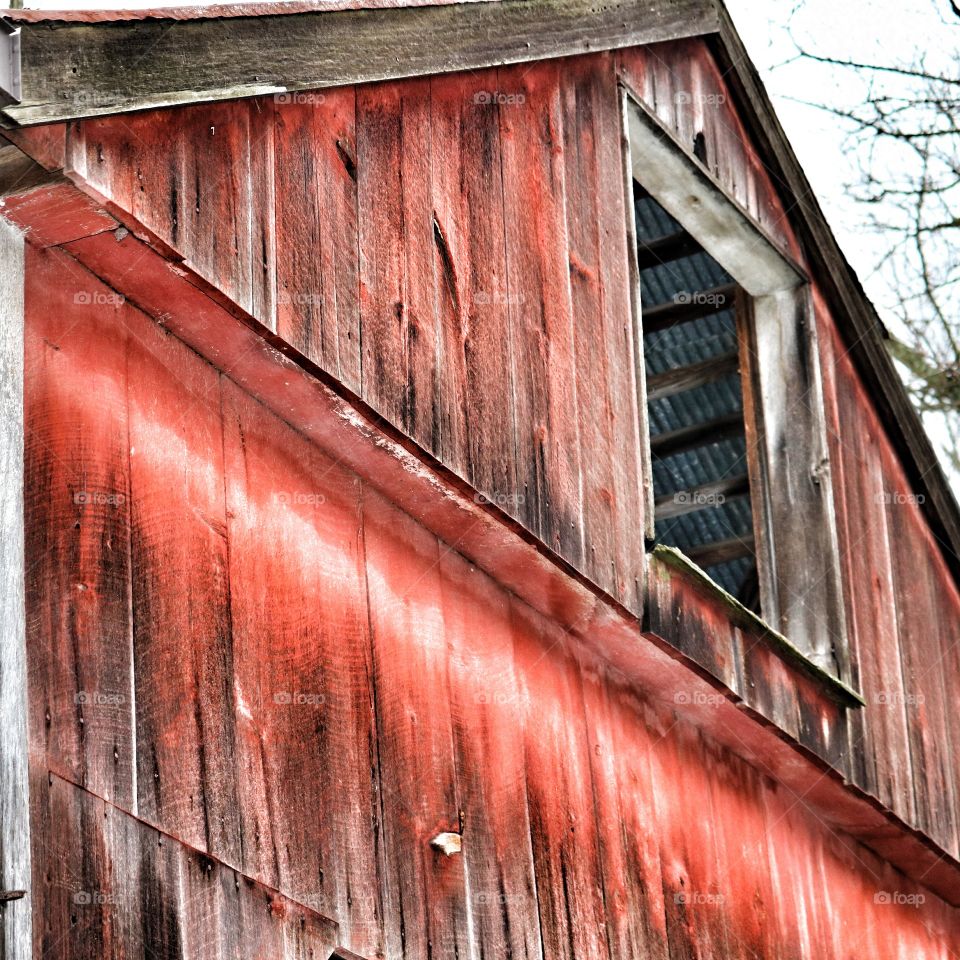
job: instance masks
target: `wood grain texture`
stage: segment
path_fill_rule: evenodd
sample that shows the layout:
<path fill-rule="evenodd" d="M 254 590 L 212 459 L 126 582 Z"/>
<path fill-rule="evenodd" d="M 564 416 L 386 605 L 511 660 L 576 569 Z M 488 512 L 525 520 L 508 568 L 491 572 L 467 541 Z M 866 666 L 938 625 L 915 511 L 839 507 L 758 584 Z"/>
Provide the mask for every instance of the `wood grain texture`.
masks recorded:
<path fill-rule="evenodd" d="M 836 946 L 836 917 L 822 905 L 823 889 L 841 889 L 846 917 L 866 917 L 896 937 L 901 950 L 931 951 L 916 915 L 903 910 L 877 916 L 874 877 L 865 866 L 828 859 L 829 835 L 817 818 L 860 837 L 915 877 L 921 874 L 946 897 L 956 897 L 949 852 L 937 864 L 934 847 L 879 810 L 870 800 L 844 784 L 837 772 L 791 743 L 789 733 L 762 724 L 748 705 L 737 706 L 730 687 L 706 686 L 702 673 L 675 649 L 641 636 L 639 625 L 594 592 L 594 614 L 580 621 L 567 593 L 540 604 L 555 619 L 545 620 L 515 600 L 513 675 L 523 708 L 520 723 L 534 874 L 539 904 L 537 919 L 546 917 L 550 942 L 563 952 L 566 930 L 574 930 L 575 950 L 601 955 L 614 950 L 613 924 L 606 911 L 620 888 L 612 840 L 596 817 L 600 794 L 596 780 L 598 768 L 584 711 L 583 673 L 574 656 L 592 647 L 629 674 L 629 682 L 667 704 L 654 718 L 635 710 L 623 728 L 638 741 L 639 762 L 615 775 L 618 781 L 644 775 L 643 755 L 651 757 L 652 783 L 669 785 L 653 801 L 656 830 L 664 839 L 659 858 L 668 896 L 663 899 L 668 942 L 679 952 L 747 954 L 756 915 L 749 906 L 760 884 L 737 854 L 736 833 L 708 826 L 715 822 L 754 821 L 757 808 L 770 800 L 775 822 L 801 795 L 811 807 L 788 818 L 789 830 L 778 842 L 777 878 L 790 893 L 792 906 L 775 917 L 777 928 L 790 941 L 790 911 L 811 916 L 804 949 L 811 955 L 842 953 Z M 512 798 L 518 795 L 509 785 L 519 757 L 516 743 L 502 772 L 483 773 L 487 755 L 477 745 L 458 743 L 458 712 L 463 709 L 453 683 L 464 683 L 463 652 L 473 650 L 495 676 L 498 651 L 505 645 L 499 611 L 508 597 L 501 592 L 469 607 L 470 639 L 463 640 L 465 618 L 454 620 L 463 571 L 456 556 L 445 570 L 436 530 L 422 528 L 410 513 L 429 519 L 451 541 L 469 540 L 468 513 L 457 506 L 459 522 L 436 520 L 462 492 L 448 477 L 425 476 L 428 462 L 393 450 L 397 434 L 372 427 L 356 409 L 333 405 L 324 391 L 303 392 L 304 370 L 270 353 L 272 342 L 252 320 L 240 321 L 205 304 L 201 310 L 179 287 L 201 290 L 163 265 L 158 275 L 146 253 L 130 285 L 150 279 L 180 316 L 164 320 L 223 363 L 287 418 L 328 452 L 305 455 L 297 476 L 310 477 L 306 495 L 316 493 L 315 478 L 324 476 L 327 455 L 350 457 L 371 489 L 387 487 L 408 512 L 364 491 L 363 557 L 367 583 L 373 590 L 368 612 L 362 588 L 354 592 L 354 576 L 340 577 L 338 563 L 353 563 L 358 525 L 341 518 L 335 522 L 342 536 L 331 551 L 317 544 L 274 581 L 269 575 L 272 542 L 292 539 L 277 537 L 278 516 L 261 526 L 264 515 L 238 496 L 246 545 L 243 588 L 252 599 L 245 623 L 248 655 L 240 687 L 252 690 L 262 672 L 270 685 L 289 658 L 293 670 L 317 676 L 320 669 L 309 666 L 317 635 L 285 620 L 279 638 L 258 645 L 248 638 L 265 636 L 268 603 L 257 599 L 291 581 L 293 598 L 281 601 L 283 613 L 298 619 L 313 575 L 336 597 L 306 608 L 303 618 L 314 626 L 329 612 L 331 623 L 340 623 L 340 609 L 362 621 L 365 614 L 374 619 L 371 685 L 377 728 L 378 779 L 382 798 L 382 859 L 391 864 L 369 882 L 384 885 L 386 943 L 423 955 L 437 944 L 451 943 L 463 953 L 473 950 L 471 923 L 482 916 L 471 907 L 469 852 L 448 859 L 424 846 L 438 828 L 467 832 L 470 786 L 475 799 L 478 784 Z M 285 792 L 283 772 L 306 765 L 309 748 L 326 751 L 326 731 L 317 728 L 315 711 L 309 725 L 282 718 L 273 727 L 276 736 L 290 728 L 298 753 L 282 747 L 257 781 L 255 764 L 250 764 L 251 804 L 264 831 L 282 820 L 269 809 L 271 795 L 296 811 L 297 798 Z M 247 398 L 251 410 L 245 431 L 237 430 L 234 453 L 259 429 L 276 440 L 255 485 L 248 489 L 248 464 L 234 470 L 236 490 L 257 489 L 256 503 L 267 502 L 287 474 L 286 454 L 311 443 L 263 417 L 259 404 Z M 115 278 L 130 249 L 143 253 L 136 240 L 102 233 L 69 247 L 80 255 L 105 258 L 104 270 Z M 714 739 L 751 757 L 779 786 L 730 773 L 731 763 Z M 720 893 L 724 876 L 737 878 L 727 909 L 719 916 L 706 909 L 716 904 L 675 899 L 686 890 Z M 298 856 L 303 836 L 314 837 L 332 829 L 323 816 L 319 827 L 284 824 L 276 833 L 278 850 L 289 836 L 294 854 L 281 850 L 278 858 Z M 671 699 L 681 678 L 695 691 L 723 692 L 708 704 L 680 704 Z M 491 876 L 496 841 L 477 827 L 479 873 Z M 296 531 L 324 522 L 326 504 L 298 503 Z M 496 566 L 503 586 L 520 585 L 530 573 L 516 557 L 513 565 Z M 383 783 L 411 798 L 415 816 L 408 824 L 402 820 L 404 806 L 388 807 Z M 484 920 L 491 944 L 506 936 L 500 911 Z M 929 889 L 930 902 L 919 916 L 937 926 L 943 916 Z M 134 347 L 125 326 L 124 371 L 129 385 Z M 93 402 L 75 382 L 66 409 Z M 376 845 L 376 827 L 353 826 L 350 833 Z M 509 723 L 513 716 L 478 713 L 477 724 Z M 312 810 L 329 810 L 320 790 L 308 793 Z M 594 834 L 576 848 L 568 835 L 572 811 L 577 835 Z M 315 884 L 317 860 L 312 849 L 302 857 Z M 94 369 L 111 371 L 116 356 L 108 350 Z M 928 739 L 946 728 L 942 718 L 919 733 Z M 732 782 L 748 804 L 738 807 L 726 794 Z M 696 728 L 674 733 L 670 713 Z M 641 936 L 622 920 L 615 937 Z M 41 683 L 47 649 L 36 646 Z M 858 929 L 841 935 L 841 948 L 857 940 Z M 894 475 L 895 461 L 877 459 L 886 475 Z M 572 880 L 573 896 L 563 896 L 564 870 Z M 408 925 L 399 918 L 398 902 L 403 902 L 406 916 L 420 917 Z M 41 356 L 50 348 L 37 337 L 31 347 Z M 49 287 L 65 286 L 60 274 L 50 273 Z M 58 596 L 69 595 L 69 585 L 53 584 Z M 340 902 L 341 915 L 351 916 L 353 904 Z M 115 458 L 122 464 L 129 448 L 121 447 Z M 614 866 L 609 876 L 604 873 L 605 856 Z M 516 882 L 522 892 L 523 870 L 517 868 Z M 57 530 L 65 523 L 56 517 L 48 521 Z M 798 709 L 797 730 L 803 730 L 804 716 Z M 603 801 L 609 810 L 615 801 L 607 792 Z M 922 601 L 929 615 L 934 606 L 928 597 Z M 83 385 L 94 379 L 87 365 Z M 164 505 L 154 503 L 149 512 L 159 513 Z M 253 733 L 270 725 L 258 720 Z M 397 460 L 390 474 L 387 457 Z M 168 413 L 174 431 L 179 421 Z M 569 903 L 573 921 L 564 915 Z M 560 636 L 572 626 L 573 636 Z"/>
<path fill-rule="evenodd" d="M 568 84 L 553 62 L 501 74 L 494 70 L 261 98 L 72 123 L 66 142 L 67 169 L 114 212 L 127 211 L 214 287 L 273 330 L 275 317 L 282 340 L 325 370 L 474 488 L 477 500 L 503 510 L 618 600 L 639 613 L 642 574 L 639 431 L 626 245 L 624 189 L 607 171 L 621 166 L 618 98 L 612 58 L 584 57 Z M 124 274 L 141 266 L 125 256 Z"/>
<path fill-rule="evenodd" d="M 174 960 L 200 960 L 214 955 L 256 960 L 267 956 L 285 960 L 305 960 L 327 956 L 339 939 L 336 923 L 148 825 L 96 796 L 54 775 L 37 783 L 37 829 L 41 839 L 37 891 L 44 918 L 37 944 L 43 955 L 71 960 L 105 957 L 149 956 Z"/>
<path fill-rule="evenodd" d="M 218 373 L 139 311 L 128 305 L 123 320 L 128 333 L 128 415 L 130 475 L 133 645 L 137 736 L 137 811 L 143 819 L 239 869 L 242 860 L 234 718 L 233 652 L 224 485 L 223 445 Z"/>
<path fill-rule="evenodd" d="M 498 94 L 506 101 L 501 109 L 507 273 L 514 405 L 514 456 L 517 473 L 517 493 L 524 497 L 523 520 L 542 540 L 576 567 L 583 566 L 582 462 L 579 437 L 581 426 L 577 405 L 576 368 L 566 215 L 564 203 L 563 122 L 558 64 L 545 63 L 532 70 L 505 68 L 498 71 Z"/>
<path fill-rule="evenodd" d="M 755 385 L 754 403 L 762 423 L 760 436 L 770 536 L 770 564 L 761 576 L 761 604 L 774 624 L 820 667 L 836 674 L 847 644 L 832 486 L 829 481 L 829 463 L 815 315 L 807 292 L 789 292 L 755 299 L 751 305 L 755 352 L 750 373 Z"/>
<path fill-rule="evenodd" d="M 626 957 L 643 948 L 657 955 L 752 957 L 764 946 L 772 957 L 839 955 L 874 937 L 877 956 L 915 955 L 942 958 L 957 936 L 957 918 L 929 889 L 919 907 L 888 908 L 874 898 L 885 890 L 913 897 L 922 890 L 856 845 L 844 860 L 822 819 L 826 809 L 877 841 L 893 832 L 883 821 L 861 822 L 836 796 L 820 797 L 826 767 L 779 787 L 722 749 L 715 738 L 724 732 L 733 744 L 751 728 L 754 738 L 738 744 L 764 773 L 777 778 L 809 761 L 799 751 L 777 759 L 761 736 L 779 741 L 721 696 L 701 707 L 672 700 L 674 690 L 703 691 L 692 669 L 670 674 L 662 661 L 650 661 L 629 683 L 584 659 L 585 645 L 468 565 L 415 521 L 372 491 L 357 492 L 358 481 L 233 384 L 225 384 L 228 437 L 223 469 L 231 517 L 231 611 L 245 642 L 235 644 L 232 671 L 238 723 L 245 726 L 244 801 L 258 820 L 244 836 L 266 837 L 280 864 L 278 891 L 266 890 L 212 858 L 174 842 L 96 798 L 37 767 L 35 779 L 39 848 L 35 875 L 51 924 L 40 937 L 65 933 L 65 955 L 136 954 L 145 942 L 159 956 L 301 956 L 349 943 L 355 952 L 366 935 L 358 885 L 381 886 L 385 949 L 418 956 L 522 953 L 539 956 L 538 936 L 561 954 Z M 339 909 L 340 930 L 316 929 L 311 891 Z M 462 834 L 462 853 L 446 858 L 428 845 L 441 829 Z M 381 820 L 367 819 L 360 770 L 379 786 Z M 653 656 L 653 646 L 636 632 L 628 645 L 635 661 Z M 376 772 L 362 722 L 376 716 Z M 322 859 L 336 835 L 344 839 L 341 858 Z M 340 862 L 350 871 L 349 887 L 328 877 Z M 165 436 L 151 444 L 176 459 L 178 447 Z M 364 665 L 366 618 L 372 622 L 370 668 Z M 128 332 L 131 374 L 143 364 Z M 263 704 L 281 682 L 290 699 Z M 142 506 L 160 517 L 165 505 L 154 499 Z M 773 830 L 774 869 L 763 830 Z M 224 750 L 221 738 L 208 736 L 211 752 Z M 325 698 L 349 687 L 343 702 Z M 374 937 L 361 955 L 377 955 Z M 156 414 L 168 409 L 160 391 Z"/>
<path fill-rule="evenodd" d="M 180 111 L 148 111 L 122 120 L 106 118 L 71 126 L 67 141 L 67 170 L 84 180 L 99 195 L 132 214 L 241 306 L 273 330 L 275 326 L 275 286 L 273 101 L 254 101 L 192 106 Z"/>
<path fill-rule="evenodd" d="M 24 101 L 3 111 L 5 117 L 21 125 L 166 105 L 314 89 L 402 77 L 433 74 L 568 55 L 709 32 L 718 22 L 715 9 L 701 0 L 661 0 L 655 5 L 639 0 L 506 0 L 497 4 L 475 3 L 366 11 L 346 10 L 277 16 L 177 21 L 147 21 L 111 24 L 25 24 L 22 33 Z M 185 61 L 191 64 L 189 85 L 182 70 Z"/>
<path fill-rule="evenodd" d="M 374 676 L 380 768 L 383 856 L 380 875 L 385 921 L 386 954 L 427 960 L 435 951 L 444 956 L 467 956 L 472 952 L 463 853 L 447 856 L 431 843 L 441 833 L 463 834 L 464 817 L 455 763 L 440 569 L 441 547 L 437 540 L 377 494 L 365 489 L 362 508 L 369 615 L 374 654 Z"/>
<path fill-rule="evenodd" d="M 536 553 L 511 553 L 505 531 L 493 536 L 489 518 L 471 501 L 466 502 L 440 479 L 384 435 L 383 428 L 368 427 L 353 407 L 344 404 L 278 354 L 271 359 L 264 340 L 250 327 L 237 324 L 235 342 L 227 335 L 233 320 L 196 287 L 180 280 L 160 262 L 155 270 L 151 266 L 156 253 L 142 254 L 140 242 L 128 237 L 119 242 L 106 234 L 69 246 L 111 276 L 124 277 L 123 263 L 139 261 L 139 269 L 125 277 L 135 277 L 138 302 L 155 302 L 151 310 L 208 356 L 217 359 L 320 445 L 369 477 L 372 485 L 394 497 L 438 534 L 454 543 L 506 584 L 522 592 L 541 611 L 582 632 L 585 641 L 636 682 L 660 688 L 676 682 L 676 669 L 687 669 L 690 662 L 677 652 L 655 651 L 645 642 L 638 647 L 636 627 L 574 589 L 568 578 L 545 578 Z M 772 728 L 761 748 L 748 733 L 759 717 L 754 711 L 741 716 L 724 696 L 715 708 L 700 710 L 695 702 L 683 705 L 724 742 L 755 757 L 777 756 L 773 775 L 801 790 L 808 781 L 816 784 L 815 808 L 833 824 L 837 820 L 907 870 L 926 870 L 929 883 L 950 883 L 949 861 L 938 863 L 929 848 L 904 841 L 889 814 L 866 813 L 865 798 L 851 799 L 834 775 L 818 767 L 810 779 L 807 766 L 785 758 L 793 748 L 774 739 Z M 449 494 L 437 501 L 436 489 L 447 489 Z M 715 698 L 716 688 L 706 687 L 703 695 Z M 734 714 L 719 708 L 726 703 Z M 148 283 L 158 285 L 151 295 Z M 160 301 L 150 301 L 159 291 Z M 193 292 L 185 296 L 184 285 Z"/>
<path fill-rule="evenodd" d="M 643 704 L 613 676 L 595 668 L 582 671 L 586 722 L 591 749 L 591 762 L 599 844 L 603 873 L 604 901 L 611 957 L 617 960 L 640 956 L 664 960 L 669 956 L 658 830 L 648 743 L 636 735 L 636 724 L 643 724 Z"/>
<path fill-rule="evenodd" d="M 530 832 L 524 746 L 517 732 L 522 728 L 524 707 L 515 667 L 510 598 L 491 579 L 453 552 L 445 552 L 440 560 L 444 631 L 448 646 L 452 730 L 463 827 L 463 854 L 473 952 L 478 956 L 533 958 L 542 956 L 541 932 L 536 909 L 538 897 Z"/>
<path fill-rule="evenodd" d="M 510 300 L 507 287 L 500 124 L 496 70 L 435 78 L 431 83 L 431 129 L 434 157 L 431 169 L 434 230 L 436 293 L 440 358 L 440 457 L 484 496 L 514 517 L 521 516 L 512 446 L 513 394 L 510 362 Z"/>
<path fill-rule="evenodd" d="M 370 405 L 428 450 L 439 450 L 440 440 L 434 262 L 435 227 L 430 200 L 431 173 L 430 82 L 426 80 L 366 87 L 357 92 L 357 152 L 361 296 L 360 311 L 363 329 L 362 392 Z"/>
<path fill-rule="evenodd" d="M 946 690 L 945 666 L 948 654 L 944 641 L 950 638 L 941 621 L 940 595 L 954 586 L 942 582 L 936 563 L 931 563 L 924 577 L 917 577 L 916 558 L 918 553 L 938 559 L 934 545 L 920 518 L 919 505 L 904 489 L 891 485 L 878 496 L 886 516 L 893 556 L 893 585 L 897 615 L 899 644 L 914 790 L 919 826 L 949 850 L 957 850 L 958 804 L 955 778 L 955 745 L 952 739 L 952 717 L 955 712 L 956 692 Z M 892 481 L 896 476 L 896 468 L 890 463 L 885 474 Z"/>
<path fill-rule="evenodd" d="M 276 106 L 276 155 L 275 159 L 277 312 L 277 332 L 305 355 L 317 361 L 353 391 L 361 392 L 361 356 L 356 134 L 356 91 L 351 86 L 339 90 L 277 97 Z"/>
<path fill-rule="evenodd" d="M 90 198 L 78 193 L 68 182 L 58 181 L 49 186 L 5 197 L 0 200 L 0 210 L 7 220 L 23 225 L 29 224 L 28 232 L 30 242 L 41 247 L 52 246 L 115 229 L 118 223 Z"/>
<path fill-rule="evenodd" d="M 687 38 L 619 51 L 616 55 L 623 80 L 656 114 L 688 151 L 692 152 L 696 135 L 703 135 L 704 165 L 726 192 L 786 249 L 796 255 L 800 249 L 792 233 L 776 178 L 760 156 L 747 131 L 730 88 L 735 75 L 718 67 L 708 45 L 701 38 Z"/>
<path fill-rule="evenodd" d="M 849 359 L 837 351 L 838 341 L 835 333 L 830 337 L 838 413 L 831 439 L 833 458 L 840 470 L 835 482 L 843 503 L 841 552 L 851 628 L 851 655 L 866 702 L 862 741 L 853 743 L 864 759 L 860 783 L 911 823 L 918 816 L 914 803 L 903 672 L 900 655 L 893 573 L 893 550 L 882 500 L 884 481 L 879 439 L 881 427 L 873 415 L 864 412 L 865 399 Z M 851 434 L 848 424 L 861 422 L 864 427 Z"/>
<path fill-rule="evenodd" d="M 24 284 L 25 253 L 22 233 L 6 221 L 0 221 L 0 259 L 4 263 L 0 288 L 0 890 L 29 890 L 31 874 L 28 769 L 28 677 L 26 640 L 24 576 L 25 560 L 24 523 Z M 0 904 L 0 956 L 5 960 L 25 960 L 32 956 L 31 898 Z"/>
<path fill-rule="evenodd" d="M 642 560 L 639 531 L 643 529 L 640 447 L 633 354 L 626 233 L 621 226 L 626 217 L 626 204 L 621 182 L 614 174 L 620 163 L 620 117 L 612 58 L 584 58 L 570 62 L 562 80 L 566 212 L 576 368 L 578 415 L 583 426 L 579 435 L 583 491 L 584 563 L 592 578 L 614 596 L 635 600 L 641 590 Z"/>
<path fill-rule="evenodd" d="M 582 680 L 566 634 L 554 625 L 532 616 L 519 604 L 514 604 L 514 646 L 518 683 L 524 707 L 522 727 L 529 803 L 529 815 L 537 885 L 539 921 L 545 956 L 598 960 L 611 956 L 604 908 L 605 892 L 593 788 L 590 749 L 585 722 Z"/>
<path fill-rule="evenodd" d="M 383 915 L 378 884 L 381 821 L 378 762 L 373 706 L 372 669 L 361 536 L 359 479 L 325 456 L 231 382 L 224 379 L 223 390 L 233 664 L 228 678 L 236 711 L 238 791 L 245 871 L 341 923 L 343 946 L 373 957 L 383 949 Z"/>
<path fill-rule="evenodd" d="M 25 298 L 27 314 L 25 452 L 26 587 L 28 648 L 31 655 L 30 746 L 52 769 L 112 801 L 135 811 L 135 754 L 131 608 L 129 450 L 127 403 L 127 339 L 124 298 L 59 251 L 42 252 L 29 246 Z"/>

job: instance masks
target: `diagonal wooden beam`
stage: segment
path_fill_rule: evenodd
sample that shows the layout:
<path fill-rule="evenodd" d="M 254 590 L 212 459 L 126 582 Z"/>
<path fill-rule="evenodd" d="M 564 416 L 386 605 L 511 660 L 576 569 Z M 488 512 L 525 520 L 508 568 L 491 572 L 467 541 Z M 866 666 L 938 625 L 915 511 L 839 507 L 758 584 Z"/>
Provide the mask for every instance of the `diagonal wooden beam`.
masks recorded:
<path fill-rule="evenodd" d="M 668 370 L 662 373 L 647 377 L 647 401 L 652 401 L 675 395 L 723 378 L 738 370 L 739 360 L 737 353 L 721 354 L 702 362 Z"/>
<path fill-rule="evenodd" d="M 750 493 L 748 476 L 744 474 L 725 478 L 693 488 L 683 490 L 658 498 L 655 504 L 655 519 L 659 521 L 684 515 L 701 510 L 719 507 L 730 499 L 746 496 Z"/>
<path fill-rule="evenodd" d="M 749 534 L 742 537 L 736 537 L 692 547 L 683 551 L 687 557 L 702 568 L 707 568 L 744 557 L 755 555 L 755 543 L 753 535 Z"/>

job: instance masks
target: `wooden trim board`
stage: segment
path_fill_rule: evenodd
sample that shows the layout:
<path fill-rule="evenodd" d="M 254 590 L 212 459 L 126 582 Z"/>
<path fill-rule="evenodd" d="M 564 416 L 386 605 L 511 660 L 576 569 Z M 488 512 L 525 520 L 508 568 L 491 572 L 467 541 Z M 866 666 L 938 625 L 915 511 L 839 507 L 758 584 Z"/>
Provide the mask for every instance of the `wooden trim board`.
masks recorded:
<path fill-rule="evenodd" d="M 27 684 L 24 577 L 24 438 L 23 433 L 24 239 L 19 229 L 0 219 L 0 901 L 0 955 L 7 960 L 28 960 L 32 955 L 31 904 L 29 895 L 31 872 L 28 782 Z M 15 896 L 20 891 L 28 891 L 24 897 Z"/>
<path fill-rule="evenodd" d="M 620 48 L 714 32 L 719 22 L 713 0 L 504 0 L 500 2 L 304 13 L 279 16 L 85 23 L 69 22 L 21 23 L 22 101 L 0 111 L 7 122 L 26 125 L 186 103 L 268 95 L 291 97 L 299 91 L 422 75 L 431 75 Z"/>

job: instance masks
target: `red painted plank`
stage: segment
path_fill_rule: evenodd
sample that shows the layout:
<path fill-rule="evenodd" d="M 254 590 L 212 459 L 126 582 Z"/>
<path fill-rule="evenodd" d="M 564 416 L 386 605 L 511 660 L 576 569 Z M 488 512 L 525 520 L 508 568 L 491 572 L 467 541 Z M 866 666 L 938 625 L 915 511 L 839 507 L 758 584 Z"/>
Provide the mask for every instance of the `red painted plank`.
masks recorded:
<path fill-rule="evenodd" d="M 145 820 L 239 868 L 241 862 L 241 840 L 238 810 L 233 692 L 229 679 L 233 666 L 230 614 L 219 375 L 213 368 L 142 313 L 131 308 L 127 311 L 129 440 L 133 586 L 132 604 L 138 763 L 138 811 Z"/>
<path fill-rule="evenodd" d="M 431 84 L 432 181 L 437 312 L 440 349 L 440 459 L 513 517 L 525 515 L 517 486 L 512 441 L 513 405 L 510 359 L 509 294 L 507 286 L 499 109 L 494 96 L 497 73 L 493 70 L 435 78 Z"/>
<path fill-rule="evenodd" d="M 909 493 L 909 487 L 897 477 L 898 470 L 888 460 L 886 472 L 887 486 L 881 495 L 886 511 L 893 565 L 893 577 L 904 694 L 918 826 L 953 853 L 957 850 L 957 798 L 954 777 L 954 748 L 948 716 L 956 711 L 956 695 L 950 698 L 944 687 L 945 650 L 942 644 L 938 597 L 942 587 L 936 582 L 938 549 L 925 529 L 919 506 Z M 931 558 L 924 576 L 917 576 L 917 556 Z"/>
<path fill-rule="evenodd" d="M 905 695 L 897 628 L 890 538 L 882 498 L 885 482 L 879 445 L 882 434 L 848 358 L 836 366 L 839 425 L 834 446 L 842 464 L 845 492 L 845 524 L 840 533 L 840 550 L 850 594 L 852 644 L 866 703 L 864 723 L 867 788 L 911 824 L 918 813 L 914 802 Z M 849 424 L 863 424 L 853 434 Z"/>
<path fill-rule="evenodd" d="M 60 170 L 64 168 L 67 123 L 63 122 L 30 127 L 4 129 L 2 136 L 13 143 L 48 170 Z"/>
<path fill-rule="evenodd" d="M 601 231 L 611 226 L 604 222 L 599 207 L 602 183 L 609 183 L 611 169 L 601 170 L 598 156 L 600 128 L 604 108 L 619 114 L 613 73 L 603 76 L 595 59 L 572 60 L 562 76 L 563 149 L 569 277 L 572 300 L 573 338 L 576 360 L 576 401 L 585 428 L 579 435 L 583 499 L 584 562 L 592 579 L 614 596 L 622 596 L 621 585 L 637 576 L 640 567 L 619 552 L 619 543 L 639 543 L 637 517 L 628 513 L 631 503 L 625 502 L 623 516 L 619 515 L 620 504 L 613 488 L 619 462 L 627 470 L 632 464 L 634 480 L 639 476 L 639 460 L 630 460 L 631 446 L 615 442 L 613 408 L 632 398 L 616 396 L 610 388 L 612 369 L 608 369 L 607 341 L 615 333 L 618 313 L 621 321 L 630 317 L 629 292 L 625 285 L 611 291 L 615 305 L 608 316 L 605 307 L 608 293 L 600 271 L 608 251 L 601 252 Z M 625 234 L 625 215 L 622 204 L 609 211 L 621 234 Z M 627 253 L 625 245 L 609 250 L 610 259 L 619 251 L 625 265 Z M 611 358 L 627 367 L 633 366 L 631 355 Z"/>
<path fill-rule="evenodd" d="M 531 66 L 505 68 L 498 71 L 504 186 L 504 204 L 515 416 L 514 455 L 516 460 L 518 490 L 526 496 L 525 524 L 574 566 L 582 568 L 584 559 L 579 430 L 581 426 L 576 391 L 576 367 L 564 199 L 563 119 L 559 90 L 560 67 L 554 60 Z"/>
<path fill-rule="evenodd" d="M 223 381 L 233 654 L 233 668 L 228 675 L 236 707 L 241 825 L 244 842 L 244 869 L 342 924 L 345 947 L 375 956 L 383 947 L 376 836 L 379 823 L 371 658 L 360 529 L 360 479 L 346 472 L 228 380 Z"/>
<path fill-rule="evenodd" d="M 523 739 L 518 736 L 524 709 L 514 667 L 509 594 L 456 553 L 443 552 L 440 562 L 444 633 L 449 649 L 451 713 L 458 786 L 463 823 L 463 855 L 467 881 L 469 915 L 475 948 L 480 956 L 532 958 L 541 957 L 540 929 L 537 920 L 537 895 L 528 817 Z"/>
<path fill-rule="evenodd" d="M 665 960 L 669 956 L 659 849 L 659 827 L 655 813 L 654 792 L 642 706 L 633 693 L 608 674 L 585 670 L 583 684 L 600 850 L 603 868 L 604 905 L 609 932 L 611 957 L 617 960 L 638 957 Z"/>
<path fill-rule="evenodd" d="M 604 909 L 604 881 L 593 791 L 590 751 L 584 720 L 584 699 L 579 670 L 564 633 L 535 615 L 519 602 L 514 602 L 515 659 L 524 711 L 521 729 L 524 744 L 531 831 L 544 955 L 561 960 L 602 960 L 610 956 Z"/>
<path fill-rule="evenodd" d="M 438 408 L 437 345 L 434 287 L 434 227 L 430 197 L 431 144 L 429 79 L 359 87 L 357 91 L 357 154 L 360 262 L 360 309 L 363 334 L 362 391 L 364 398 L 379 412 L 425 448 L 436 452 L 440 444 Z"/>
<path fill-rule="evenodd" d="M 363 524 L 370 624 L 374 645 L 374 667 L 381 790 L 383 859 L 381 863 L 387 954 L 425 960 L 431 956 L 468 956 L 471 950 L 464 859 L 460 852 L 447 856 L 430 843 L 442 833 L 461 833 L 464 825 L 459 785 L 456 776 L 440 575 L 440 550 L 437 539 L 367 487 L 363 501 Z"/>
<path fill-rule="evenodd" d="M 277 331 L 283 338 L 358 394 L 361 382 L 356 134 L 356 93 L 353 87 L 321 92 L 278 97 L 276 137 Z"/>
<path fill-rule="evenodd" d="M 698 732 L 682 719 L 682 708 L 675 708 L 673 715 L 661 713 L 658 719 L 659 748 L 654 755 L 652 766 L 653 782 L 659 786 L 654 795 L 661 839 L 660 856 L 669 950 L 671 957 L 699 957 L 717 950 L 722 957 L 728 946 L 724 907 L 730 891 L 721 872 L 708 791 L 708 775 L 702 760 L 702 749 Z"/>
<path fill-rule="evenodd" d="M 0 214 L 6 219 L 25 228 L 29 242 L 38 247 L 53 246 L 112 230 L 118 226 L 117 221 L 91 199 L 80 193 L 71 184 L 58 183 L 32 190 L 21 194 L 0 198 Z"/>
<path fill-rule="evenodd" d="M 112 290 L 60 252 L 40 252 L 28 244 L 26 262 L 25 317 L 25 496 L 27 643 L 31 688 L 30 744 L 50 768 L 129 809 L 135 809 L 130 600 L 130 554 L 127 395 L 127 337 L 124 318 L 132 309 Z"/>

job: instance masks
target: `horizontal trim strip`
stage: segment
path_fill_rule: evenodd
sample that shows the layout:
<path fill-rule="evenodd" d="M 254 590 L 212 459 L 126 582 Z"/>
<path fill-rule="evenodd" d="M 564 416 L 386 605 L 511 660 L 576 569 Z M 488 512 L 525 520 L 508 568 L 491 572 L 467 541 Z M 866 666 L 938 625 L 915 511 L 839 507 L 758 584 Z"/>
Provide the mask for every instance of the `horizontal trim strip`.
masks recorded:
<path fill-rule="evenodd" d="M 8 122 L 25 125 L 188 103 L 269 95 L 423 75 L 430 75 L 602 51 L 711 33 L 719 29 L 719 18 L 712 0 L 503 0 L 494 2 L 290 14 L 285 16 L 85 23 L 67 22 L 21 23 L 22 101 L 1 111 Z"/>

